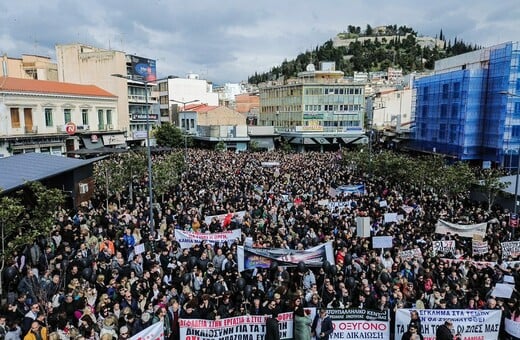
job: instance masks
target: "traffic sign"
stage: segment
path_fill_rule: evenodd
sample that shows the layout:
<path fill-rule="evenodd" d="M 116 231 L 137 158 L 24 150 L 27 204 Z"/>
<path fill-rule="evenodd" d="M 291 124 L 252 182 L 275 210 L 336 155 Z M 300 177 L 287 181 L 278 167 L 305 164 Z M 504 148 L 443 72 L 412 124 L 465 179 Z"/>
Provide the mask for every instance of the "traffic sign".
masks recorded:
<path fill-rule="evenodd" d="M 68 135 L 72 135 L 71 136 L 75 134 L 77 130 L 77 128 L 76 124 L 72 122 L 68 122 L 65 127 L 65 129 Z"/>

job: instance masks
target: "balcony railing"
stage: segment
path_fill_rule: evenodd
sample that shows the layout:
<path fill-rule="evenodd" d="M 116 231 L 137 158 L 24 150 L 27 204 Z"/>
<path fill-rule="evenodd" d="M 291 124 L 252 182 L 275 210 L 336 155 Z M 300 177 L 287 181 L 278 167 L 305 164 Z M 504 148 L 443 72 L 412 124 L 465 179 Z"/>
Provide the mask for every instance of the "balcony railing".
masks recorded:
<path fill-rule="evenodd" d="M 29 127 L 25 126 L 25 133 L 28 134 L 34 134 L 38 133 L 38 127 L 34 125 L 35 126 Z"/>

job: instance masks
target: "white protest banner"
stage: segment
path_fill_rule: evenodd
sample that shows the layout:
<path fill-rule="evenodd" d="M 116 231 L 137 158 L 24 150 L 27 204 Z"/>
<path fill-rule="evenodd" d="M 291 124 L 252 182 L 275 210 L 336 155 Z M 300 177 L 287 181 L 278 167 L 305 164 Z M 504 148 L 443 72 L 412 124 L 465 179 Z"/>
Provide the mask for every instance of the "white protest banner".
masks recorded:
<path fill-rule="evenodd" d="M 497 283 L 491 294 L 491 296 L 498 298 L 507 298 L 507 299 L 511 298 L 512 292 L 513 294 L 514 285 L 499 283 Z"/>
<path fill-rule="evenodd" d="M 515 283 L 515 281 L 514 276 L 508 275 L 504 275 L 503 279 L 504 281 L 504 283 L 509 283 L 514 285 Z"/>
<path fill-rule="evenodd" d="M 357 229 L 356 229 L 358 238 L 359 237 L 370 237 L 370 217 L 356 217 Z"/>
<path fill-rule="evenodd" d="M 472 245 L 472 254 L 475 255 L 481 255 L 486 254 L 489 252 L 488 243 L 487 241 L 478 241 L 474 239 L 473 238 Z"/>
<path fill-rule="evenodd" d="M 145 252 L 145 247 L 144 243 L 140 243 L 142 244 L 139 244 L 134 247 L 134 251 L 135 255 L 138 255 Z"/>
<path fill-rule="evenodd" d="M 246 315 L 216 320 L 194 319 L 179 319 L 180 339 L 190 340 L 223 339 L 263 339 L 265 334 L 265 324 L 268 316 L 264 315 Z M 277 318 L 279 322 L 280 335 L 280 339 L 293 339 L 293 312 L 279 314 Z"/>
<path fill-rule="evenodd" d="M 390 339 L 390 321 L 389 310 L 379 311 L 360 309 L 327 309 L 327 312 L 332 321 L 334 330 L 329 339 Z"/>
<path fill-rule="evenodd" d="M 384 216 L 384 223 L 387 223 L 398 222 L 398 214 L 396 213 L 385 213 Z"/>
<path fill-rule="evenodd" d="M 413 249 L 407 250 L 404 250 L 399 252 L 398 254 L 402 261 L 408 261 L 414 258 L 419 259 L 423 258 L 422 257 L 422 254 L 421 249 L 417 248 Z"/>
<path fill-rule="evenodd" d="M 382 200 L 379 202 L 379 206 L 382 207 L 387 207 L 388 205 L 387 201 L 386 200 Z"/>
<path fill-rule="evenodd" d="M 505 259 L 509 257 L 517 257 L 520 253 L 520 241 L 513 241 L 509 242 L 503 242 L 501 243 L 502 253 L 502 258 Z"/>
<path fill-rule="evenodd" d="M 446 240 L 442 241 L 434 241 L 433 244 L 433 256 L 436 256 L 436 254 L 441 253 L 446 254 L 450 253 L 454 254 L 455 253 L 456 245 L 456 241 L 454 240 Z"/>
<path fill-rule="evenodd" d="M 509 334 L 516 338 L 520 338 L 520 322 L 515 321 L 506 318 L 505 321 L 505 332 Z"/>
<path fill-rule="evenodd" d="M 321 199 L 323 200 L 318 200 L 318 205 L 323 206 L 327 206 L 329 204 L 329 200 L 327 199 Z"/>
<path fill-rule="evenodd" d="M 479 235 L 484 238 L 486 232 L 487 224 L 486 222 L 478 224 L 474 224 L 466 225 L 452 223 L 442 220 L 438 220 L 436 226 L 435 233 L 440 234 L 445 234 L 449 233 L 453 235 L 457 234 L 462 237 L 468 237 L 472 238 L 474 234 L 475 235 Z"/>
<path fill-rule="evenodd" d="M 187 231 L 176 229 L 175 234 L 176 241 L 180 244 L 181 249 L 189 248 L 196 244 L 199 244 L 204 241 L 207 243 L 214 245 L 218 243 L 226 242 L 231 243 L 235 241 L 236 239 L 241 237 L 241 230 L 239 229 L 216 233 L 199 233 Z"/>
<path fill-rule="evenodd" d="M 372 238 L 372 245 L 373 249 L 388 248 L 392 248 L 393 244 L 393 240 L 392 236 L 375 236 L 373 237 Z"/>
<path fill-rule="evenodd" d="M 164 340 L 163 322 L 157 322 L 146 328 L 140 332 L 131 337 L 129 340 L 137 340 L 141 339 L 152 340 Z"/>
<path fill-rule="evenodd" d="M 438 326 L 442 325 L 445 321 L 449 320 L 453 322 L 455 332 L 460 334 L 462 340 L 479 340 L 498 339 L 501 320 L 501 310 L 465 310 L 455 309 L 451 310 L 443 309 L 416 309 L 419 314 L 421 322 L 421 332 L 425 340 L 436 340 L 435 333 Z M 410 321 L 410 312 L 415 309 L 397 309 L 396 313 L 395 332 L 395 340 L 401 340 L 404 333 Z"/>
<path fill-rule="evenodd" d="M 217 220 L 221 223 L 223 223 L 225 219 L 228 214 L 222 214 L 218 215 L 205 216 L 204 221 L 207 225 L 211 224 L 213 218 L 217 218 Z M 246 211 L 241 211 L 233 213 L 233 216 L 235 216 L 239 218 L 239 219 L 243 219 L 244 215 L 245 215 Z"/>

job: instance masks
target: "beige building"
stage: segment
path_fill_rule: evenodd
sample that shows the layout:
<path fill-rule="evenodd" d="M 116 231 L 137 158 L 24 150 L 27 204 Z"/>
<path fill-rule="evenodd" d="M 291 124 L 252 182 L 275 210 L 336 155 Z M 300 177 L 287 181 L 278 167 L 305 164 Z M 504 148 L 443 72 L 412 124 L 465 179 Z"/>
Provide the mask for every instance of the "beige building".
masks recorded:
<path fill-rule="evenodd" d="M 41 80 L 57 81 L 58 79 L 57 64 L 48 57 L 32 55 L 24 55 L 20 58 L 11 58 L 6 55 L 2 55 L 2 76 L 7 77 Z"/>
<path fill-rule="evenodd" d="M 129 130 L 128 95 L 127 84 L 125 80 L 110 75 L 115 74 L 126 75 L 127 71 L 126 64 L 126 56 L 124 52 L 112 50 L 103 49 L 81 44 L 55 45 L 58 70 L 58 80 L 62 82 L 82 84 L 94 84 L 117 96 L 118 100 L 117 107 L 119 128 L 126 131 Z"/>
<path fill-rule="evenodd" d="M 186 129 L 199 144 L 209 146 L 214 145 L 219 142 L 223 142 L 226 149 L 231 150 L 243 151 L 247 149 L 248 144 L 250 140 L 246 123 L 246 116 L 234 110 L 224 106 L 212 106 L 196 104 L 187 106 L 184 111 L 180 112 L 180 124 L 181 128 Z"/>
<path fill-rule="evenodd" d="M 96 86 L 74 84 L 51 81 L 0 77 L 0 158 L 14 154 L 36 152 L 60 155 L 82 148 L 96 148 L 106 146 L 114 146 L 126 143 L 123 134 L 117 132 L 118 125 L 117 100 L 116 96 Z"/>

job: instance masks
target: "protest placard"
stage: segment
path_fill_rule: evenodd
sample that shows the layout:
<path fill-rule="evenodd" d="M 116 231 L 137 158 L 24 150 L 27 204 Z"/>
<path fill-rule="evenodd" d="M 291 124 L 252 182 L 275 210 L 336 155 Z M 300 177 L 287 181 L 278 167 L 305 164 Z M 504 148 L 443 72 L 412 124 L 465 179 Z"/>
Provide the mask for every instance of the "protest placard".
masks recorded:
<path fill-rule="evenodd" d="M 421 323 L 421 333 L 425 339 L 435 339 L 436 331 L 437 327 L 443 324 L 448 320 L 452 321 L 454 328 L 454 332 L 460 334 L 462 339 L 483 340 L 494 339 L 498 339 L 501 320 L 501 310 L 465 310 L 455 309 L 451 310 L 443 309 L 417 309 Z M 410 315 L 411 309 L 396 309 L 395 340 L 401 340 L 404 333 L 407 329 L 407 327 L 410 322 Z"/>

